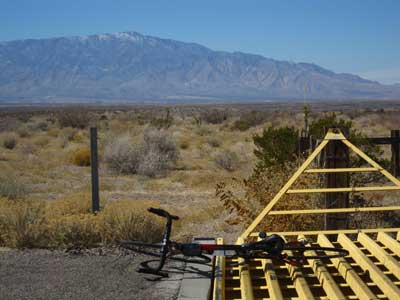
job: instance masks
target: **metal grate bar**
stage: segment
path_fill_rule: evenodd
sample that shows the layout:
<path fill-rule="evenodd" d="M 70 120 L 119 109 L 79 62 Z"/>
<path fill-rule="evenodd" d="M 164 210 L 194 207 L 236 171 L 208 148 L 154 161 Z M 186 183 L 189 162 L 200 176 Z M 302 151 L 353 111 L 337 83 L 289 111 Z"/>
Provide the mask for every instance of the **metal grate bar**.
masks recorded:
<path fill-rule="evenodd" d="M 399 279 L 400 279 L 400 266 L 399 262 L 385 251 L 374 241 L 367 235 L 364 233 L 359 233 L 358 236 L 357 240 L 366 247 L 367 247 L 370 252 L 390 271 Z"/>
<path fill-rule="evenodd" d="M 290 265 L 291 264 L 286 264 L 288 270 L 291 278 L 294 283 L 294 286 L 298 295 L 300 300 L 311 300 L 315 299 L 306 281 L 302 272 L 298 267 Z M 292 251 L 287 251 L 288 256 L 289 255 L 293 255 Z"/>
<path fill-rule="evenodd" d="M 332 258 L 331 260 L 335 267 L 355 293 L 360 299 L 377 299 L 370 289 L 364 283 L 351 266 L 344 258 Z M 333 245 L 326 236 L 321 234 L 322 235 L 318 235 L 318 242 L 321 246 L 326 247 L 334 247 Z"/>
<path fill-rule="evenodd" d="M 368 271 L 372 279 L 385 294 L 392 300 L 398 300 L 398 296 L 400 295 L 400 291 L 392 281 L 382 273 L 380 269 L 350 240 L 347 236 L 343 234 L 338 234 L 338 241 L 343 247 L 351 252 L 353 258 L 360 266 L 364 271 Z"/>
<path fill-rule="evenodd" d="M 395 255 L 400 256 L 400 244 L 394 239 L 389 235 L 383 232 L 379 232 L 377 236 L 377 240 L 383 244 L 395 254 Z"/>
<path fill-rule="evenodd" d="M 272 260 L 268 259 L 261 259 L 262 268 L 263 268 L 265 274 L 265 278 L 267 283 L 267 287 L 269 292 L 270 298 L 276 300 L 283 300 L 283 297 L 282 292 L 279 285 L 278 278 L 274 269 L 273 265 Z"/>
<path fill-rule="evenodd" d="M 329 299 L 335 300 L 339 300 L 346 299 L 339 287 L 334 280 L 322 262 L 318 259 L 308 259 L 308 262 L 311 266 L 314 272 L 321 284 Z M 316 251 L 308 251 L 312 255 L 317 255 Z M 305 237 L 300 235 L 299 238 L 301 239 L 305 239 Z"/>

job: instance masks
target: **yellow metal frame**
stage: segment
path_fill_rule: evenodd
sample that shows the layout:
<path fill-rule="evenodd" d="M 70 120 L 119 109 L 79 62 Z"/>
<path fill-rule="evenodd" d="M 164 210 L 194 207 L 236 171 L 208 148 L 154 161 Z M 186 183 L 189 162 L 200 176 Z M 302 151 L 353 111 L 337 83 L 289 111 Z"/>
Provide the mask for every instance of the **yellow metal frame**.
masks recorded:
<path fill-rule="evenodd" d="M 349 141 L 346 138 L 339 130 L 330 129 L 321 143 L 312 153 L 275 196 L 240 236 L 240 240 L 245 240 L 247 237 L 256 235 L 253 232 L 259 223 L 268 215 L 310 214 L 335 213 L 343 213 L 360 212 L 377 211 L 400 210 L 400 206 L 382 207 L 352 208 L 322 209 L 271 211 L 277 202 L 286 194 L 313 193 L 358 192 L 381 191 L 387 191 L 400 190 L 400 181 L 382 167 Z M 388 186 L 349 187 L 337 188 L 325 188 L 303 189 L 290 189 L 297 179 L 304 173 L 331 173 L 334 172 L 379 172 L 387 178 L 394 185 Z M 355 153 L 366 161 L 371 167 L 359 168 L 352 168 L 322 169 L 308 168 L 314 160 L 328 144 L 332 140 L 339 140 L 342 142 Z"/>
<path fill-rule="evenodd" d="M 336 300 L 349 299 L 396 299 L 400 299 L 400 228 L 388 228 L 370 229 L 361 229 L 283 232 L 275 232 L 285 238 L 291 238 L 304 239 L 310 236 L 314 237 L 315 244 L 324 247 L 342 247 L 350 251 L 349 257 L 332 258 L 328 261 L 315 259 L 308 259 L 306 264 L 300 268 L 279 262 L 266 259 L 256 259 L 246 263 L 242 258 L 231 258 L 219 257 L 216 261 L 216 272 L 213 295 L 215 300 L 292 299 L 308 300 L 317 299 Z M 285 210 L 272 210 L 276 204 L 285 194 L 381 191 L 400 190 L 400 181 L 393 176 L 346 139 L 339 131 L 329 130 L 324 139 L 321 143 L 241 235 L 237 239 L 238 244 L 244 243 L 248 237 L 255 239 L 259 233 L 254 231 L 258 224 L 268 215 L 318 214 L 393 211 L 400 210 L 400 205 L 383 207 L 367 207 Z M 333 173 L 336 172 L 380 172 L 394 185 L 388 186 L 304 189 L 290 189 L 296 180 L 304 173 Z M 340 140 L 368 163 L 371 167 L 357 168 L 317 169 L 308 167 L 327 145 L 331 140 Z M 232 263 L 236 264 L 240 263 L 238 267 L 232 267 Z"/>

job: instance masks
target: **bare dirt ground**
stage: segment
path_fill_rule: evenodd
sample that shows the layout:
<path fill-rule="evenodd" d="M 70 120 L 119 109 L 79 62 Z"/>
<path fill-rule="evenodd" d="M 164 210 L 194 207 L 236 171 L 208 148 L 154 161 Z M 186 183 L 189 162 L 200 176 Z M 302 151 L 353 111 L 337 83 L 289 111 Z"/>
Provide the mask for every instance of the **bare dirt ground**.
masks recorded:
<path fill-rule="evenodd" d="M 101 250 L 94 250 L 80 254 L 73 254 L 60 251 L 38 250 L 25 250 L 21 251 L 4 249 L 0 253 L 0 299 L 15 300 L 23 300 L 82 299 L 133 299 L 137 300 L 166 299 L 177 299 L 184 268 L 184 262 L 172 261 L 168 263 L 169 277 L 160 279 L 158 276 L 136 273 L 139 263 L 147 259 L 144 255 L 121 254 L 116 252 L 101 253 Z"/>

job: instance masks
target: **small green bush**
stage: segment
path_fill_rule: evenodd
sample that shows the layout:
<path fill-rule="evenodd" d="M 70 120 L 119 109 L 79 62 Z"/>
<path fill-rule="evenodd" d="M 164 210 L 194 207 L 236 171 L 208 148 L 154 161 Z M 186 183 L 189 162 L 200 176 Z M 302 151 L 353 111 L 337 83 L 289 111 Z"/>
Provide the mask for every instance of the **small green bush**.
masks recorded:
<path fill-rule="evenodd" d="M 274 165 L 283 165 L 284 163 L 293 159 L 298 155 L 298 131 L 293 127 L 288 127 L 276 128 L 270 125 L 268 128 L 264 129 L 262 135 L 253 135 L 253 140 L 256 147 L 254 153 L 258 160 L 256 165 L 256 169 L 264 169 Z"/>

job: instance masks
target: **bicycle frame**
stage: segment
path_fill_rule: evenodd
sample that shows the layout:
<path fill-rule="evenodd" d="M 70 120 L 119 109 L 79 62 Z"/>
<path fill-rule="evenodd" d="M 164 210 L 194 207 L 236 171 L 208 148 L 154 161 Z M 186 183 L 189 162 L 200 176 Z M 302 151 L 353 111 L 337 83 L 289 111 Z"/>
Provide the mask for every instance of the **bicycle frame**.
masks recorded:
<path fill-rule="evenodd" d="M 342 257 L 348 255 L 348 251 L 344 249 L 324 247 L 305 247 L 305 242 L 292 242 L 286 243 L 280 235 L 273 234 L 268 237 L 264 234 L 260 236 L 261 240 L 256 242 L 240 245 L 196 244 L 198 243 L 178 243 L 170 240 L 173 220 L 179 220 L 179 217 L 171 215 L 163 209 L 149 208 L 148 211 L 162 217 L 166 218 L 166 224 L 162 242 L 161 244 L 149 244 L 137 241 L 122 241 L 121 244 L 132 245 L 137 247 L 154 248 L 159 249 L 159 258 L 157 267 L 150 267 L 147 263 L 142 263 L 139 272 L 155 274 L 163 276 L 169 276 L 161 272 L 165 264 L 168 254 L 173 255 L 177 253 L 181 253 L 185 256 L 205 258 L 204 253 L 210 254 L 227 256 L 225 252 L 234 251 L 228 256 L 235 256 L 244 258 L 246 262 L 250 258 L 266 258 L 282 260 L 287 263 L 295 265 L 302 264 L 305 259 L 309 259 Z M 307 251 L 328 251 L 336 253 L 332 255 L 325 255 L 321 256 L 317 255 L 307 256 L 303 254 Z M 283 252 L 285 249 L 296 253 L 290 256 Z M 137 251 L 139 252 L 146 253 L 145 251 Z"/>

